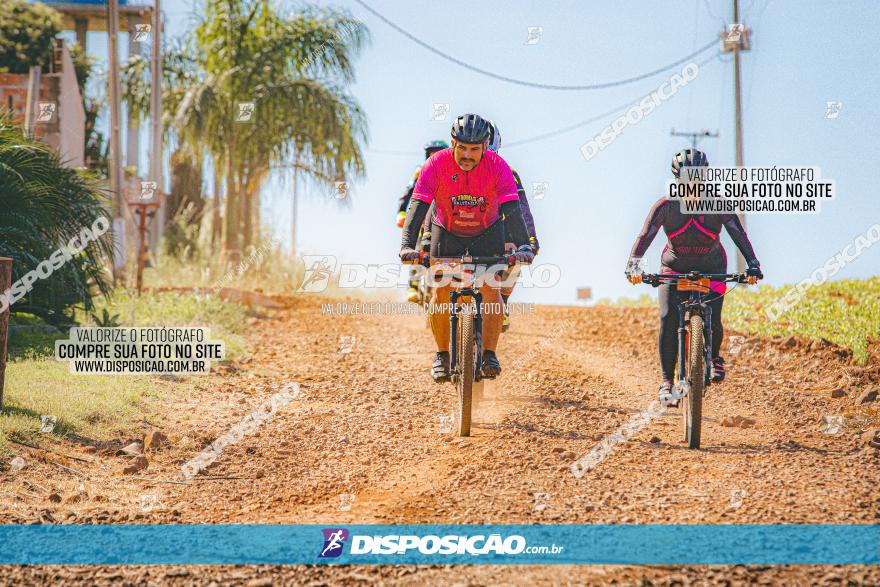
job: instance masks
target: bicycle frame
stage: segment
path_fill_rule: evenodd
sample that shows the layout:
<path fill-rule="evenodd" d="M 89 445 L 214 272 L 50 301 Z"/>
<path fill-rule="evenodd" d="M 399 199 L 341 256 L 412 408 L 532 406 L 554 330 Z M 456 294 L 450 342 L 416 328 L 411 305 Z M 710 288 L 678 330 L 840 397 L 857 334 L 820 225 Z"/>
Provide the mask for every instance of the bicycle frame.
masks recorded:
<path fill-rule="evenodd" d="M 476 303 L 476 311 L 474 319 L 474 335 L 476 351 L 475 364 L 475 381 L 479 381 L 480 377 L 482 361 L 482 316 L 481 312 L 482 298 L 481 292 L 470 287 L 459 290 L 450 291 L 450 370 L 454 377 L 458 371 L 458 340 L 456 335 L 460 310 L 458 304 L 459 299 L 473 297 Z"/>
<path fill-rule="evenodd" d="M 662 284 L 674 284 L 681 280 L 686 280 L 693 283 L 695 287 L 689 289 L 688 299 L 678 304 L 679 319 L 678 324 L 678 390 L 688 390 L 687 371 L 688 349 L 689 345 L 687 328 L 688 318 L 692 313 L 697 312 L 703 317 L 704 325 L 704 346 L 706 371 L 704 375 L 706 387 L 711 384 L 713 325 L 713 319 L 712 310 L 705 298 L 708 292 L 700 291 L 695 282 L 706 279 L 724 282 L 734 282 L 741 283 L 746 281 L 747 276 L 741 273 L 733 274 L 704 274 L 694 271 L 686 274 L 673 273 L 653 274 L 644 275 L 643 280 L 652 286 L 657 287 Z M 677 393 L 679 395 L 683 397 L 686 393 Z"/>
<path fill-rule="evenodd" d="M 679 351 L 678 356 L 678 363 L 679 389 L 685 389 L 689 384 L 685 375 L 688 356 L 688 334 L 686 325 L 689 317 L 694 311 L 701 314 L 704 320 L 704 331 L 703 335 L 705 340 L 704 351 L 706 355 L 706 362 L 705 385 L 709 385 L 711 381 L 710 377 L 712 361 L 711 353 L 712 345 L 712 309 L 705 300 L 701 292 L 695 291 L 690 291 L 689 300 L 678 304 L 679 319 L 678 334 Z M 695 333 L 690 333 L 692 337 Z"/>
<path fill-rule="evenodd" d="M 461 302 L 469 303 L 472 298 L 475 302 L 474 335 L 476 351 L 475 364 L 475 382 L 481 380 L 480 376 L 482 364 L 482 305 L 483 297 L 481 291 L 481 277 L 472 279 L 468 285 L 454 284 L 450 294 L 450 370 L 454 378 L 458 373 L 458 342 L 457 338 L 459 314 L 462 310 Z M 505 264 L 509 267 L 516 265 L 513 255 L 503 256 L 477 257 L 471 256 L 466 253 L 459 257 L 442 257 L 432 258 L 437 263 L 458 263 L 475 267 L 489 267 L 494 265 Z"/>

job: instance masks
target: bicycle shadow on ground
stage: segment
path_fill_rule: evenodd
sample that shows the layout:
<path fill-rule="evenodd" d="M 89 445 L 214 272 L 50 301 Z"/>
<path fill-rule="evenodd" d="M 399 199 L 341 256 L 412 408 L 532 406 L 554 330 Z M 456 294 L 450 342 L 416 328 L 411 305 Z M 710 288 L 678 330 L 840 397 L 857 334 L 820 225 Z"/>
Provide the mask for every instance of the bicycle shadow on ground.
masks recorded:
<path fill-rule="evenodd" d="M 570 431 L 566 432 L 553 429 L 543 426 L 540 428 L 531 424 L 524 424 L 515 422 L 483 423 L 477 421 L 473 424 L 482 428 L 498 431 L 508 430 L 525 433 L 535 434 L 541 436 L 565 440 L 581 440 L 596 441 L 602 438 L 602 434 L 592 435 L 586 435 L 578 432 Z"/>
<path fill-rule="evenodd" d="M 779 453 L 793 454 L 800 453 L 808 453 L 826 456 L 844 456 L 858 452 L 858 448 L 846 451 L 837 451 L 803 445 L 794 441 L 790 441 L 785 445 L 756 445 L 752 444 L 732 445 L 728 444 L 722 445 L 702 445 L 698 450 L 688 448 L 682 439 L 681 444 L 673 443 L 652 443 L 639 439 L 634 441 L 649 447 L 659 449 L 668 449 L 710 453 L 708 454 L 729 455 L 764 454 Z"/>

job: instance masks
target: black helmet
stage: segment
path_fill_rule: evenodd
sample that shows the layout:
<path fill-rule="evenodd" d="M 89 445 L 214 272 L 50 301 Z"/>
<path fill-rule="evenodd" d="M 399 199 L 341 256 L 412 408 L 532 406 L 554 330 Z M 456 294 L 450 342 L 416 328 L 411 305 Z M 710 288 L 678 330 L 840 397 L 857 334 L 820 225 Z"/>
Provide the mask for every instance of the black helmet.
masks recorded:
<path fill-rule="evenodd" d="M 682 167 L 687 167 L 708 166 L 709 164 L 705 153 L 696 149 L 688 148 L 677 153 L 672 159 L 671 168 L 673 175 L 678 178 Z"/>
<path fill-rule="evenodd" d="M 476 114 L 466 114 L 457 118 L 452 126 L 451 133 L 451 137 L 458 142 L 469 144 L 477 144 L 485 142 L 489 138 L 490 132 L 489 122 Z"/>

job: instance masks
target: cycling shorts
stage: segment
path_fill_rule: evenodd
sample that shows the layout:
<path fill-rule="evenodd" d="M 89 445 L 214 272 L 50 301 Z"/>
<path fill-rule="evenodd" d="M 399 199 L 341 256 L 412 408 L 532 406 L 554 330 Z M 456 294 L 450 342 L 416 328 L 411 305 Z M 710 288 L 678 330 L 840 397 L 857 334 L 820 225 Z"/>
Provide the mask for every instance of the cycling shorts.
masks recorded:
<path fill-rule="evenodd" d="M 503 256 L 505 235 L 503 222 L 499 219 L 482 233 L 473 237 L 465 237 L 456 235 L 446 230 L 438 224 L 432 222 L 430 257 L 447 257 L 460 256 L 467 252 L 474 256 Z"/>

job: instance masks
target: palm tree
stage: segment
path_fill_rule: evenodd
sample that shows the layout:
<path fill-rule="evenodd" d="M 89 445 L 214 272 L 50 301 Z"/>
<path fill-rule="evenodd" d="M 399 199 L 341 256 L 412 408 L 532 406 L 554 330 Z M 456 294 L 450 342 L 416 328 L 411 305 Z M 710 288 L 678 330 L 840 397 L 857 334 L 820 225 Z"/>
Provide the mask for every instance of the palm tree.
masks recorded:
<path fill-rule="evenodd" d="M 22 129 L 7 118 L 0 117 L 0 211 L 0 255 L 13 258 L 13 280 L 19 279 L 51 256 L 54 251 L 65 245 L 85 228 L 91 227 L 99 217 L 109 218 L 109 200 L 98 186 L 98 182 L 73 169 L 65 167 L 54 150 L 24 135 Z M 112 259 L 112 242 L 108 234 L 88 245 L 83 252 L 53 271 L 50 277 L 36 281 L 30 294 L 14 306 L 15 310 L 35 313 L 55 325 L 69 320 L 68 311 L 72 306 L 80 306 L 89 311 L 93 310 L 92 295 L 96 291 L 109 296 L 111 286 L 105 269 Z"/>
<path fill-rule="evenodd" d="M 207 0 L 202 22 L 185 42 L 186 59 L 179 53 L 166 60 L 166 115 L 170 118 L 168 126 L 182 143 L 208 152 L 215 170 L 215 186 L 219 186 L 221 171 L 226 180 L 224 248 L 231 253 L 250 245 L 256 236 L 260 189 L 274 167 L 294 164 L 319 184 L 331 184 L 339 177 L 359 178 L 364 172 L 361 144 L 367 139 L 366 118 L 356 101 L 344 88 L 353 81 L 353 60 L 367 42 L 368 34 L 364 26 L 344 13 L 328 8 L 307 7 L 295 13 L 280 13 L 265 0 Z M 254 103 L 255 115 L 248 124 L 236 120 L 240 103 Z M 142 87 L 137 97 L 146 107 L 148 94 Z"/>

